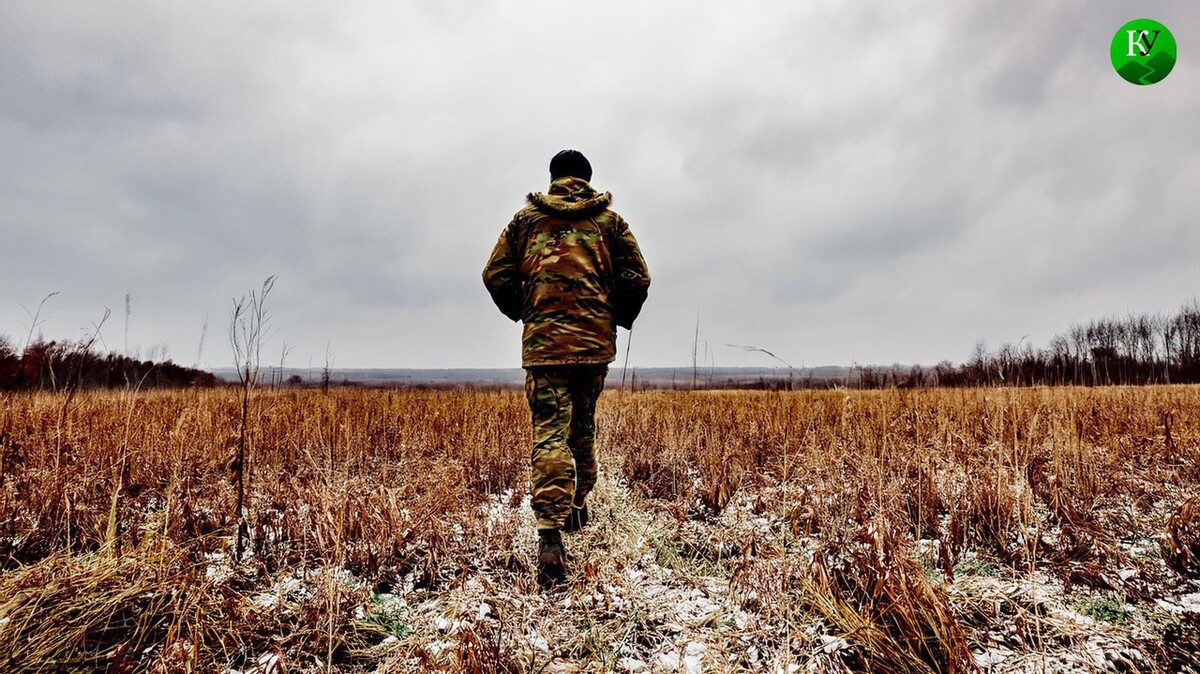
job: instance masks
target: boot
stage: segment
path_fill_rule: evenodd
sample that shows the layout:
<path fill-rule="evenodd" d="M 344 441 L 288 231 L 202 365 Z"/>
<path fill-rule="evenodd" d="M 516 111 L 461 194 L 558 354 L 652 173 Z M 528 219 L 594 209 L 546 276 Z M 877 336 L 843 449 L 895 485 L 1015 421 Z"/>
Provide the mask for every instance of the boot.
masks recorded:
<path fill-rule="evenodd" d="M 571 511 L 563 527 L 562 531 L 569 532 L 577 532 L 587 525 L 589 515 L 587 505 L 585 504 L 581 506 L 572 506 Z"/>
<path fill-rule="evenodd" d="M 566 555 L 559 529 L 539 529 L 539 545 L 537 563 L 537 581 L 542 588 L 547 589 L 565 580 L 566 576 Z"/>

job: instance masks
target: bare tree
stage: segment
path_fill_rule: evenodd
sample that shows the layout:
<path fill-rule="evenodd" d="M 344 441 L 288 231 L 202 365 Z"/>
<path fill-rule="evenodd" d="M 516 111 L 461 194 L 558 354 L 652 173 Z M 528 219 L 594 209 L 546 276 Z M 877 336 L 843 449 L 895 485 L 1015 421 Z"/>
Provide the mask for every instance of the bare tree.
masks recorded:
<path fill-rule="evenodd" d="M 22 354 L 27 349 L 32 340 L 34 330 L 45 321 L 39 317 L 46 302 L 53 297 L 59 294 L 59 291 L 53 291 L 44 297 L 40 302 L 35 312 L 30 312 L 28 308 L 23 305 L 21 306 L 30 317 L 30 323 L 28 327 L 28 333 L 24 344 L 22 347 Z"/>
<path fill-rule="evenodd" d="M 330 383 L 333 362 L 330 350 L 330 342 L 327 341 L 327 345 L 325 353 L 325 359 L 323 368 L 321 372 L 320 380 L 321 388 L 323 394 L 328 394 Z"/>
<path fill-rule="evenodd" d="M 204 343 L 208 327 L 208 314 L 206 314 L 200 335 L 197 356 L 194 368 L 199 370 L 202 357 Z"/>
<path fill-rule="evenodd" d="M 230 316 L 229 337 L 242 391 L 241 417 L 235 457 L 230 463 L 231 476 L 236 488 L 236 507 L 237 537 L 235 547 L 235 561 L 240 563 L 243 550 L 248 538 L 248 529 L 245 513 L 245 497 L 247 461 L 247 443 L 248 423 L 251 393 L 257 383 L 261 361 L 261 350 L 270 316 L 265 303 L 278 275 L 270 275 L 259 289 L 234 300 Z"/>
<path fill-rule="evenodd" d="M 127 287 L 125 295 L 125 312 L 124 335 L 123 355 L 128 355 L 129 343 L 129 327 L 131 312 L 131 295 Z"/>
<path fill-rule="evenodd" d="M 968 369 L 972 372 L 971 383 L 977 386 L 987 384 L 991 384 L 988 366 L 988 356 L 986 343 L 982 338 L 975 343 L 972 351 L 972 355 L 968 363 Z"/>
<path fill-rule="evenodd" d="M 697 389 L 697 378 L 698 374 L 697 357 L 698 353 L 697 350 L 699 339 L 699 310 L 697 314 L 695 330 L 692 353 L 692 368 L 693 372 L 692 381 L 692 390 Z"/>
<path fill-rule="evenodd" d="M 286 357 L 293 348 L 284 341 L 281 351 L 278 372 L 273 374 L 272 379 L 272 389 L 283 384 L 285 377 L 284 373 Z"/>

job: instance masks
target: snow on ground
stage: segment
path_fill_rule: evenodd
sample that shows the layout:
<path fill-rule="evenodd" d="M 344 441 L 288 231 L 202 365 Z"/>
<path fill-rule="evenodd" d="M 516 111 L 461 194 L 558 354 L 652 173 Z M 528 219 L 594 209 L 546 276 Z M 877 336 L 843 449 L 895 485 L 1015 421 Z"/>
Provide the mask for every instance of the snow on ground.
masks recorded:
<path fill-rule="evenodd" d="M 493 496 L 479 511 L 488 534 L 509 531 L 515 544 L 510 558 L 525 561 L 516 569 L 479 566 L 459 575 L 448 587 L 423 591 L 409 582 L 357 609 L 356 618 L 385 626 L 391 633 L 372 650 L 379 674 L 428 671 L 432 667 L 456 668 L 469 661 L 501 671 L 580 672 L 602 671 L 699 674 L 703 672 L 844 673 L 853 645 L 795 607 L 773 605 L 754 610 L 765 598 L 730 586 L 748 540 L 784 560 L 807 564 L 812 558 L 815 541 L 794 535 L 788 523 L 777 516 L 755 514 L 752 494 L 740 493 L 717 518 L 688 518 L 630 494 L 623 484 L 602 477 L 591 499 L 592 523 L 582 532 L 565 536 L 573 567 L 572 581 L 561 590 L 544 592 L 533 582 L 532 559 L 537 539 L 528 496 L 517 500 L 511 492 Z M 1133 606 L 1109 594 L 1068 589 L 1047 573 L 1015 570 L 967 556 L 950 582 L 936 569 L 937 542 L 915 541 L 915 555 L 928 563 L 930 577 L 945 584 L 955 613 L 966 617 L 976 665 L 987 674 L 1156 671 L 1150 649 L 1166 624 L 1200 613 L 1200 585 L 1176 579 L 1172 591 Z M 273 586 L 250 599 L 261 608 L 279 607 L 311 597 L 311 577 L 299 573 L 277 579 Z M 1132 566 L 1117 571 L 1122 581 L 1140 577 L 1162 566 L 1155 540 L 1126 543 Z M 283 671 L 277 659 L 266 653 L 244 674 Z M 214 557 L 209 572 L 220 576 L 228 561 Z M 308 663 L 287 663 L 287 671 L 304 671 Z M 342 570 L 338 577 L 348 585 L 360 582 Z"/>

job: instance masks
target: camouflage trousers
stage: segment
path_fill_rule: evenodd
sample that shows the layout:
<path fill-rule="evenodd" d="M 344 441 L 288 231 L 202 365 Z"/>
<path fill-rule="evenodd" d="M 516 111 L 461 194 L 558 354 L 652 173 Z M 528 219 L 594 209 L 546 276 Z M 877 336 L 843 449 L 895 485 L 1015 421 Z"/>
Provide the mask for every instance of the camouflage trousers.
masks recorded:
<path fill-rule="evenodd" d="M 569 515 L 572 505 L 581 506 L 595 484 L 597 471 L 594 447 L 595 425 L 594 421 L 595 407 L 607 373 L 607 365 L 538 366 L 526 368 L 526 394 L 532 415 L 533 443 L 531 457 L 531 501 L 539 529 L 561 528 Z"/>

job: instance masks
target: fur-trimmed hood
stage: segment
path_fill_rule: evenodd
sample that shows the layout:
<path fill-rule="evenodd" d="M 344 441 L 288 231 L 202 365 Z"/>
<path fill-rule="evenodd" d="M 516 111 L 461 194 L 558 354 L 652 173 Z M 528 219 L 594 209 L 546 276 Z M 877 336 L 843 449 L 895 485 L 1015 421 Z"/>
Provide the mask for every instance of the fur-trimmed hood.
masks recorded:
<path fill-rule="evenodd" d="M 553 181 L 547 193 L 531 193 L 527 195 L 529 203 L 543 212 L 570 220 L 589 217 L 608 208 L 612 201 L 612 196 L 609 192 L 599 193 L 586 181 L 573 177 L 564 177 Z"/>

